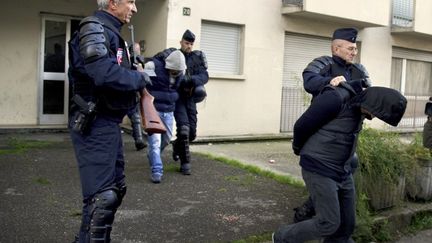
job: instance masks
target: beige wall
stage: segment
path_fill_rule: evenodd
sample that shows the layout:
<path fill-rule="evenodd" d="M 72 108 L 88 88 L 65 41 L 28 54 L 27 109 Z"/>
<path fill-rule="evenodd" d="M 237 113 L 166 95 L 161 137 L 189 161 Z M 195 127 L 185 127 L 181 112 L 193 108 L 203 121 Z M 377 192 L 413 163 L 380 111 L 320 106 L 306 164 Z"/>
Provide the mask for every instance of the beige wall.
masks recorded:
<path fill-rule="evenodd" d="M 149 57 L 166 48 L 167 32 L 168 4 L 169 0 L 147 0 L 138 2 L 137 3 L 138 12 L 132 19 L 130 23 L 134 25 L 135 31 L 135 41 L 145 40 L 146 44 L 146 50 L 143 56 Z"/>
<path fill-rule="evenodd" d="M 390 14 L 391 4 L 391 0 L 328 0 L 324 1 L 320 0 L 303 0 L 303 9 L 307 11 L 346 19 L 360 21 L 377 24 L 378 25 L 388 25 Z"/>
<path fill-rule="evenodd" d="M 414 29 L 416 32 L 423 33 L 430 35 L 432 34 L 432 1 L 428 0 L 416 0 L 415 3 L 415 10 L 414 25 Z"/>
<path fill-rule="evenodd" d="M 5 10 L 0 16 L 0 45 L 2 48 L 2 53 L 0 56 L 0 126 L 27 125 L 36 125 L 38 120 L 39 82 L 39 59 L 41 32 L 41 17 L 40 12 L 85 16 L 91 13 L 95 9 L 96 4 L 89 4 L 89 1 L 83 0 L 70 1 L 64 0 L 58 0 L 54 1 L 48 0 L 31 1 L 21 0 L 5 1 L 1 5 Z"/>
<path fill-rule="evenodd" d="M 390 87 L 391 66 L 391 62 L 392 46 L 390 45 L 391 41 L 390 28 L 386 27 L 377 27 L 375 28 L 367 28 L 360 32 L 359 35 L 362 41 L 361 46 L 361 55 L 360 59 L 362 64 L 366 67 L 373 83 L 371 84 L 378 86 L 383 86 Z"/>
<path fill-rule="evenodd" d="M 227 0 L 211 1 L 193 0 L 170 1 L 169 8 L 168 31 L 168 46 L 179 46 L 179 41 L 184 31 L 188 28 L 196 34 L 195 49 L 200 49 L 200 40 L 201 20 L 217 21 L 247 26 L 244 30 L 244 79 L 232 80 L 222 77 L 217 79 L 212 75 L 207 85 L 208 97 L 204 102 L 198 105 L 198 132 L 199 136 L 220 135 L 233 135 L 252 134 L 279 133 L 283 57 L 284 31 L 282 22 L 283 18 L 280 12 L 281 1 L 258 0 L 252 1 L 243 0 L 233 1 Z M 191 16 L 182 16 L 183 7 L 191 7 Z"/>

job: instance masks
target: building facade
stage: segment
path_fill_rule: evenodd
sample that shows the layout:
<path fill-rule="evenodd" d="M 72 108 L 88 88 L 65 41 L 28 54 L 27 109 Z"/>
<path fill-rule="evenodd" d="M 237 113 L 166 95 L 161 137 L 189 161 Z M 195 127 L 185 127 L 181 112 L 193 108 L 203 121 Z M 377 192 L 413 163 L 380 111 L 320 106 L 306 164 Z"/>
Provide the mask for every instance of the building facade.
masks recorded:
<path fill-rule="evenodd" d="M 425 102 L 432 93 L 432 4 L 430 0 L 327 0 L 256 0 L 252 1 L 206 0 L 137 0 L 138 13 L 131 20 L 135 30 L 135 40 L 142 44 L 142 55 L 149 57 L 168 47 L 178 47 L 183 32 L 188 28 L 196 34 L 195 49 L 203 50 L 207 54 L 210 79 L 206 86 L 208 98 L 198 105 L 199 118 L 198 125 L 199 136 L 230 136 L 290 133 L 295 121 L 309 105 L 310 97 L 303 91 L 301 72 L 312 59 L 321 55 L 330 55 L 331 34 L 338 27 L 356 27 L 359 31 L 359 61 L 367 68 L 374 85 L 396 88 L 406 95 L 409 101 L 406 115 L 397 129 L 409 130 L 421 128 L 425 120 L 423 112 Z M 6 11 L 0 17 L 0 45 L 3 49 L 0 60 L 0 128 L 66 127 L 70 92 L 67 74 L 68 62 L 67 42 L 83 17 L 90 15 L 96 8 L 96 1 L 78 0 L 38 0 L 32 1 L 16 0 L 3 3 Z M 130 33 L 125 25 L 122 33 L 128 41 Z M 371 126 L 387 128 L 378 121 Z"/>

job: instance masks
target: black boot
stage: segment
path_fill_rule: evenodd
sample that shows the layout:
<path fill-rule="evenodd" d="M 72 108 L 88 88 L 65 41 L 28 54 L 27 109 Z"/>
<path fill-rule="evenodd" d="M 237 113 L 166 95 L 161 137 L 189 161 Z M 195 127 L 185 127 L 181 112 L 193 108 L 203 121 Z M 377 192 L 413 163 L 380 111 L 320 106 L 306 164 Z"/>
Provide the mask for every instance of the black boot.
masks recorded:
<path fill-rule="evenodd" d="M 187 140 L 183 140 L 185 141 L 181 141 L 181 151 L 179 155 L 180 161 L 181 163 L 180 172 L 185 175 L 191 175 L 190 155 L 189 146 L 189 141 Z"/>
<path fill-rule="evenodd" d="M 307 201 L 303 203 L 303 205 L 299 207 L 292 209 L 295 211 L 293 220 L 294 222 L 295 223 L 310 219 L 315 215 L 315 211 L 313 203 L 311 197 L 309 197 Z"/>
<path fill-rule="evenodd" d="M 172 157 L 174 161 L 178 161 L 179 159 L 179 144 L 177 140 L 177 139 L 173 141 L 172 144 L 173 148 Z"/>
<path fill-rule="evenodd" d="M 174 144 L 175 151 L 175 155 L 177 155 L 180 160 L 181 164 L 180 168 L 180 172 L 185 175 L 190 175 L 191 173 L 190 157 L 189 144 L 189 127 L 184 125 L 183 125 L 178 128 L 177 133 L 177 138 Z"/>
<path fill-rule="evenodd" d="M 147 147 L 147 145 L 144 139 L 143 135 L 143 131 L 141 123 L 141 118 L 139 112 L 136 112 L 131 116 L 132 135 L 135 141 L 135 146 L 137 151 L 141 150 L 146 147 Z"/>
<path fill-rule="evenodd" d="M 177 139 L 172 142 L 173 146 L 173 152 L 172 157 L 173 155 L 173 160 L 176 161 L 180 160 L 181 164 L 180 168 L 180 172 L 184 174 L 185 175 L 191 175 L 190 156 L 188 143 L 187 139 L 186 141 L 181 141 Z"/>
<path fill-rule="evenodd" d="M 190 163 L 181 163 L 180 172 L 184 175 L 191 175 L 191 167 Z"/>

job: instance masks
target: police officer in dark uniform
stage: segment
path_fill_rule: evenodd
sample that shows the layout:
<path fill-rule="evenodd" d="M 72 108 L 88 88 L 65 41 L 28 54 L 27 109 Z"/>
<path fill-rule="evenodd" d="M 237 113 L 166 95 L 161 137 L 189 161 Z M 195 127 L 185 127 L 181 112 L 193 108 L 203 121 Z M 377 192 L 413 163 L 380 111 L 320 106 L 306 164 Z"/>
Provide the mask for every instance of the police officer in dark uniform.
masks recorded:
<path fill-rule="evenodd" d="M 371 85 L 369 75 L 364 66 L 358 63 L 354 63 L 354 60 L 358 52 L 356 42 L 358 31 L 354 28 L 342 28 L 334 31 L 331 45 L 332 57 L 326 56 L 322 56 L 315 59 L 310 63 L 308 65 L 303 72 L 304 87 L 307 92 L 315 96 L 321 91 L 323 87 L 330 83 L 333 86 L 337 86 L 342 82 L 347 82 L 354 88 L 356 92 L 361 92 L 362 89 Z"/>
<path fill-rule="evenodd" d="M 315 217 L 296 223 L 280 227 L 273 235 L 273 243 L 292 243 L 303 242 L 324 238 L 324 242 L 353 242 L 351 237 L 354 231 L 356 210 L 355 203 L 355 186 L 353 176 L 353 164 L 350 160 L 356 149 L 358 134 L 362 128 L 363 119 L 376 117 L 393 126 L 397 126 L 405 112 L 407 101 L 399 92 L 393 89 L 382 87 L 370 87 L 358 93 L 345 81 L 338 86 L 327 85 L 318 93 L 310 106 L 296 122 L 294 128 L 293 150 L 296 155 L 300 155 L 300 164 L 302 168 L 302 175 L 316 211 Z"/>
<path fill-rule="evenodd" d="M 195 40 L 195 35 L 190 30 L 186 30 L 184 33 L 180 42 L 181 50 L 185 56 L 187 68 L 183 81 L 180 85 L 179 90 L 180 97 L 176 103 L 176 106 L 174 114 L 176 122 L 176 139 L 173 143 L 173 158 L 176 162 L 179 158 L 181 163 L 180 170 L 184 175 L 191 175 L 189 142 L 195 140 L 197 131 L 197 112 L 196 103 L 202 102 L 207 95 L 204 86 L 208 81 L 207 62 L 205 55 L 202 51 L 196 50 L 192 51 L 193 44 Z"/>
<path fill-rule="evenodd" d="M 176 139 L 173 143 L 173 159 L 176 161 L 180 160 L 181 163 L 180 170 L 184 175 L 191 175 L 190 154 L 189 143 L 194 140 L 195 140 L 197 131 L 197 111 L 196 104 L 203 101 L 207 95 L 204 85 L 208 82 L 207 61 L 205 55 L 202 51 L 196 50 L 192 51 L 193 45 L 195 40 L 195 36 L 190 30 L 186 30 L 184 33 L 180 42 L 181 47 L 180 49 L 185 56 L 187 68 L 184 78 L 181 82 L 178 91 L 180 96 L 176 103 L 175 111 L 174 113 L 176 124 Z M 169 48 L 155 55 L 155 58 L 166 58 L 176 48 Z"/>
<path fill-rule="evenodd" d="M 341 28 L 335 30 L 333 34 L 331 47 L 332 53 L 332 57 L 326 56 L 322 56 L 315 59 L 307 65 L 303 72 L 304 87 L 307 92 L 312 94 L 313 98 L 327 85 L 337 86 L 344 82 L 349 83 L 356 93 L 360 93 L 365 88 L 369 87 L 371 83 L 369 75 L 364 66 L 358 63 L 354 63 L 354 60 L 358 52 L 356 42 L 358 31 L 354 28 Z M 315 213 L 311 199 L 309 198 L 303 205 L 294 209 L 294 222 L 298 222 L 312 217 Z M 356 156 L 355 152 L 351 158 L 354 168 L 358 162 L 357 154 Z"/>
<path fill-rule="evenodd" d="M 81 22 L 78 30 L 69 42 L 69 59 L 70 63 L 69 76 L 73 91 L 69 125 L 80 175 L 83 199 L 82 221 L 79 234 L 76 241 L 81 243 L 86 242 L 110 242 L 110 233 L 115 214 L 126 192 L 124 169 L 124 158 L 120 124 L 126 114 L 137 106 L 136 92 L 143 89 L 150 82 L 142 67 L 132 70 L 126 44 L 120 34 L 120 30 L 122 25 L 130 22 L 131 16 L 138 11 L 134 0 L 97 0 L 99 10 L 92 16 L 84 18 Z"/>

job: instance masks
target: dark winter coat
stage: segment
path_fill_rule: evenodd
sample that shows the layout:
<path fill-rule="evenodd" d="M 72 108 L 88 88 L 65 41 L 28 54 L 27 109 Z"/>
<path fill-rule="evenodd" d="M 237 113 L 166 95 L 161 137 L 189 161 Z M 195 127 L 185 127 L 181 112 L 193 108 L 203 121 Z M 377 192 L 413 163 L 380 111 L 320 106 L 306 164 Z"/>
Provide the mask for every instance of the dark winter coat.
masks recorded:
<path fill-rule="evenodd" d="M 364 116 L 361 111 L 362 108 L 368 111 L 378 118 L 391 125 L 396 126 L 401 119 L 405 111 L 407 102 L 405 98 L 397 91 L 389 88 L 379 87 L 371 87 L 366 89 L 356 96 L 353 92 L 348 92 L 344 86 L 333 87 L 329 85 L 325 87 L 322 91 L 314 100 L 311 105 L 297 121 L 294 127 L 294 133 L 293 148 L 295 153 L 300 155 L 300 164 L 303 169 L 340 181 L 350 175 L 352 171 L 348 161 L 355 151 L 358 134 L 362 127 L 362 123 Z"/>

